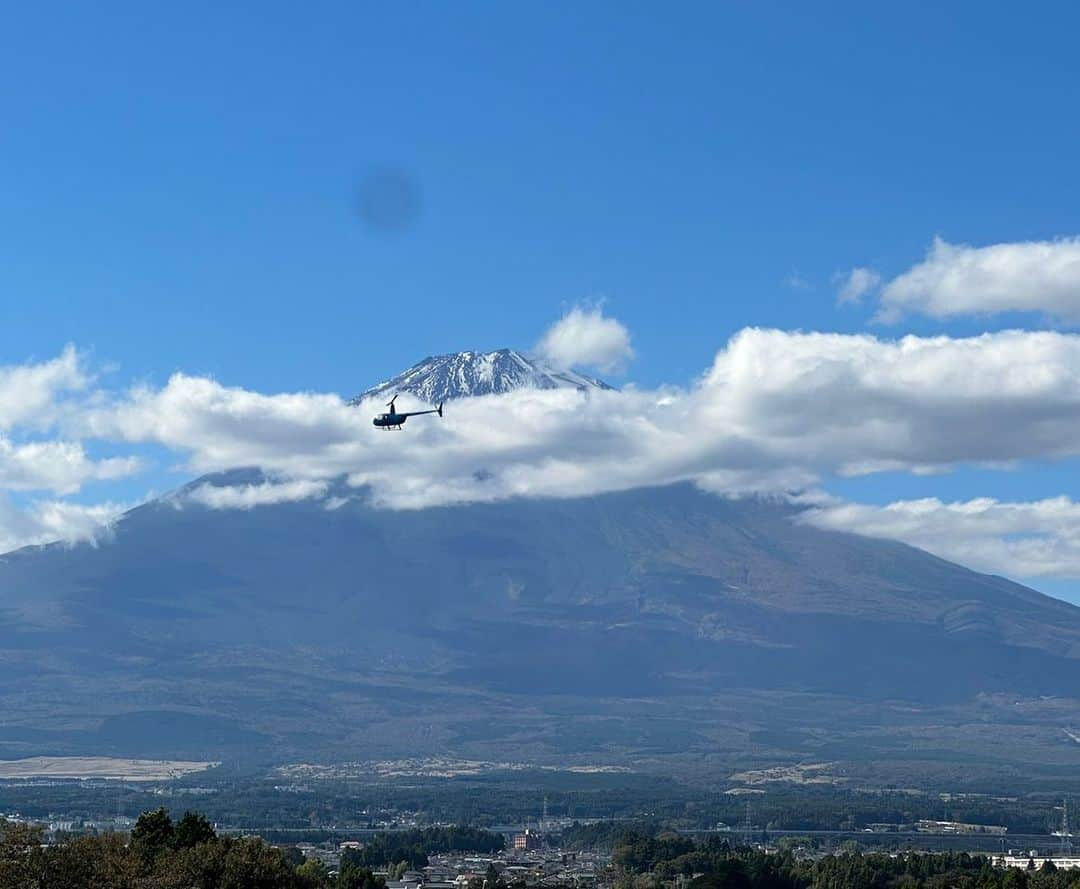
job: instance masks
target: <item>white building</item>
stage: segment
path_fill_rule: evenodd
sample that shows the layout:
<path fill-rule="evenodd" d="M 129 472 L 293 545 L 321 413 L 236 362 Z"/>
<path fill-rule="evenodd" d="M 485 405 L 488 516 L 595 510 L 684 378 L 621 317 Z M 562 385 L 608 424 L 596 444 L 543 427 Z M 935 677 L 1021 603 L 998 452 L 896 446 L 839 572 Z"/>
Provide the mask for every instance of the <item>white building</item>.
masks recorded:
<path fill-rule="evenodd" d="M 1052 862 L 1057 869 L 1080 869 L 1080 855 L 1066 856 L 1041 856 L 1019 855 L 1000 855 L 993 859 L 995 866 L 1028 869 L 1033 862 L 1035 869 L 1041 869 L 1046 862 Z"/>

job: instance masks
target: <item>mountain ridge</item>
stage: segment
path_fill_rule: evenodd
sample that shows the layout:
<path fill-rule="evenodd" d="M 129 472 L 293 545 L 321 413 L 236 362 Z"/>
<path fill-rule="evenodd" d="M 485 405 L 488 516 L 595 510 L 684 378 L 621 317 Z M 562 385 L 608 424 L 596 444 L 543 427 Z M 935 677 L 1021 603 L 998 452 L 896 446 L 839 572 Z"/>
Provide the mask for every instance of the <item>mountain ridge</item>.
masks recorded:
<path fill-rule="evenodd" d="M 340 481 L 327 494 L 346 501 L 332 510 L 320 499 L 231 511 L 177 499 L 153 501 L 125 514 L 106 543 L 17 551 L 0 562 L 0 755 L 78 751 L 229 756 L 252 750 L 272 759 L 418 755 L 440 750 L 491 759 L 518 753 L 523 736 L 538 760 L 568 761 L 601 753 L 612 762 L 637 762 L 644 752 L 663 769 L 750 756 L 754 732 L 781 730 L 804 740 L 769 757 L 819 756 L 822 745 L 887 764 L 913 733 L 993 722 L 994 740 L 965 755 L 990 763 L 1005 743 L 1039 740 L 1067 758 L 1080 752 L 1060 745 L 1061 705 L 1080 698 L 1080 609 L 1000 578 L 979 574 L 900 543 L 817 529 L 794 521 L 791 504 L 720 498 L 685 484 L 583 498 L 523 500 L 400 511 L 382 510 Z M 191 485 L 258 482 L 257 469 L 199 479 Z M 867 712 L 884 714 L 888 725 L 867 736 Z"/>

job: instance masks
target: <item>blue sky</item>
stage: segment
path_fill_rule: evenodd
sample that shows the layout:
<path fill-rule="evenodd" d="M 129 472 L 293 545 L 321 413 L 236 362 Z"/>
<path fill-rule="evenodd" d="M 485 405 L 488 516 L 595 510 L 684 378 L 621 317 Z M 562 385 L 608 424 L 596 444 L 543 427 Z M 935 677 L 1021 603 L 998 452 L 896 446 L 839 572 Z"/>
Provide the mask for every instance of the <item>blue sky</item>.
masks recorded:
<path fill-rule="evenodd" d="M 653 4 L 328 4 L 306 11 L 293 4 L 189 4 L 169 10 L 140 4 L 33 4 L 12 10 L 0 42 L 5 118 L 0 175 L 0 286 L 5 294 L 0 345 L 12 358 L 49 355 L 69 340 L 133 375 L 157 379 L 180 367 L 262 389 L 356 389 L 426 354 L 473 346 L 530 345 L 565 303 L 600 294 L 634 332 L 639 360 L 632 376 L 645 383 L 686 380 L 702 371 L 725 336 L 747 324 L 856 331 L 870 313 L 835 309 L 831 275 L 858 263 L 898 272 L 920 258 L 935 234 L 973 244 L 1075 234 L 1080 196 L 1072 158 L 1077 146 L 1075 22 L 1066 5 L 1024 15 L 993 4 L 810 8 L 804 4 L 684 4 L 659 16 Z M 392 239 L 371 237 L 352 211 L 357 181 L 388 164 L 414 177 L 422 208 L 413 230 Z M 815 284 L 813 291 L 792 291 L 783 284 L 792 272 Z M 943 325 L 908 323 L 912 331 L 940 330 Z"/>
<path fill-rule="evenodd" d="M 875 269 L 886 282 L 922 261 L 934 239 L 977 246 L 1070 238 L 1080 233 L 1080 186 L 1076 177 L 1077 14 L 1071 5 L 935 4 L 599 3 L 577 4 L 262 4 L 24 4 L 7 12 L 0 49 L 0 364 L 46 361 L 74 343 L 107 387 L 162 386 L 176 370 L 259 392 L 317 391 L 351 394 L 429 354 L 468 348 L 529 347 L 572 305 L 596 299 L 631 332 L 636 358 L 619 383 L 691 385 L 735 333 L 748 326 L 855 333 L 967 336 L 1014 327 L 1071 331 L 1075 325 L 1038 310 L 933 316 L 913 311 L 888 326 L 874 321 L 875 299 L 837 306 L 842 277 L 855 266 Z M 925 477 L 899 471 L 825 480 L 834 495 L 873 504 L 911 498 L 1031 500 L 1073 494 L 1075 457 L 1031 459 L 1007 470 L 966 467 Z M 357 213 L 357 189 L 385 171 L 406 184 L 417 211 L 402 231 L 377 232 Z M 184 477 L 168 449 L 143 440 L 133 447 L 155 468 L 136 479 L 85 484 L 75 499 L 129 498 Z M 87 438 L 91 456 L 109 446 Z"/>

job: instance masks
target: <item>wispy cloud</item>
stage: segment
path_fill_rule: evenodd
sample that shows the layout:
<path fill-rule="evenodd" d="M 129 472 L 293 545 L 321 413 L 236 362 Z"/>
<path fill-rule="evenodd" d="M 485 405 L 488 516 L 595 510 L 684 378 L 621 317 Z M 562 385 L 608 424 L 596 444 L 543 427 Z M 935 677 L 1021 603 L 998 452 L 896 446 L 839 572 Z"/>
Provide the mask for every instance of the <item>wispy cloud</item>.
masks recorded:
<path fill-rule="evenodd" d="M 872 269 L 864 267 L 854 267 L 849 271 L 836 277 L 839 287 L 837 295 L 837 304 L 857 303 L 867 294 L 877 288 L 881 280 L 880 274 Z"/>
<path fill-rule="evenodd" d="M 786 287 L 793 290 L 809 291 L 814 289 L 813 283 L 796 271 L 793 271 L 784 278 L 783 282 Z"/>
<path fill-rule="evenodd" d="M 6 552 L 20 547 L 57 542 L 97 542 L 108 537 L 114 522 L 120 515 L 136 504 L 108 502 L 90 505 L 83 505 L 60 500 L 37 500 L 21 507 L 0 493 L 0 552 Z"/>

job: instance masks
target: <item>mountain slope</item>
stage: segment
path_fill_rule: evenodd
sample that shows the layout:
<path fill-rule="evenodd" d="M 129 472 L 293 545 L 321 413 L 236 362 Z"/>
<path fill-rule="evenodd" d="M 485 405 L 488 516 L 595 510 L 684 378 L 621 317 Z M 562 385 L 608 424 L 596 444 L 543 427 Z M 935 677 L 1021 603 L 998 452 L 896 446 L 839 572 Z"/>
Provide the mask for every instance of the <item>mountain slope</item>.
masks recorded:
<path fill-rule="evenodd" d="M 612 388 L 602 381 L 567 370 L 556 369 L 537 359 L 528 357 L 512 349 L 502 349 L 491 352 L 468 351 L 426 358 L 400 374 L 376 385 L 353 398 L 349 403 L 356 404 L 369 398 L 388 399 L 398 393 L 407 392 L 426 402 L 434 404 L 457 398 L 504 393 L 523 388 L 552 389 L 556 388 L 607 389 Z"/>
<path fill-rule="evenodd" d="M 891 756 L 911 731 L 992 719 L 995 740 L 969 756 L 998 758 L 1011 731 L 1053 746 L 1061 739 L 1061 714 L 1038 702 L 1019 712 L 1016 700 L 1080 699 L 1080 609 L 1002 579 L 977 574 L 906 546 L 807 527 L 784 504 L 724 500 L 683 485 L 571 500 L 533 500 L 398 512 L 374 509 L 344 487 L 332 495 L 352 497 L 336 509 L 317 501 L 217 512 L 176 497 L 133 509 L 104 544 L 29 548 L 0 559 L 0 754 L 74 751 L 288 756 L 401 756 L 446 751 L 487 757 L 681 761 L 687 757 L 743 756 L 763 730 L 801 739 L 776 756 L 850 755 L 857 736 L 861 756 Z M 234 472 L 201 483 L 234 484 L 252 477 Z M 868 722 L 887 721 L 867 740 Z"/>

